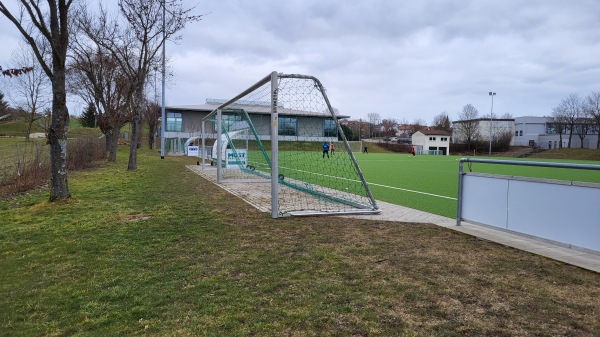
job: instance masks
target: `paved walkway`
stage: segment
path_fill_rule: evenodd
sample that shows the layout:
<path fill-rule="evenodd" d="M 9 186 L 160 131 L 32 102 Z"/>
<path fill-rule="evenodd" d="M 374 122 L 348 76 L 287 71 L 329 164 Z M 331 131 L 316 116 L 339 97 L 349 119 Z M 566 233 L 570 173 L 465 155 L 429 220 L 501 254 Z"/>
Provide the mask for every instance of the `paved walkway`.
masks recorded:
<path fill-rule="evenodd" d="M 379 215 L 351 215 L 347 217 L 386 221 L 410 222 L 415 223 L 429 223 L 522 250 L 526 251 L 600 273 L 600 254 L 593 254 L 589 252 L 574 249 L 558 244 L 486 226 L 478 225 L 465 222 L 461 222 L 461 226 L 456 226 L 456 219 L 449 218 L 377 200 L 378 205 L 382 211 Z M 222 188 L 239 197 L 261 211 L 270 213 L 270 186 L 268 182 L 261 186 L 254 183 L 250 189 L 247 183 L 231 183 L 217 184 Z M 203 171 L 199 165 L 192 165 L 187 167 L 216 185 L 216 167 L 206 167 Z"/>

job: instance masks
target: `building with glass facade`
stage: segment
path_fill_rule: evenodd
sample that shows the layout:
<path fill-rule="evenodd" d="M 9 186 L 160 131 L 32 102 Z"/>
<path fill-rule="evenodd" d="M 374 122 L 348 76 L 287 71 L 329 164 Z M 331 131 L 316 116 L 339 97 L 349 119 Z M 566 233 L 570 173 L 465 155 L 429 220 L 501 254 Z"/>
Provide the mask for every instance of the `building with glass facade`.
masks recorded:
<path fill-rule="evenodd" d="M 193 137 L 201 137 L 202 125 L 202 119 L 224 102 L 226 100 L 212 99 L 207 99 L 205 104 L 197 105 L 167 106 L 165 110 L 166 120 L 165 141 L 165 152 L 172 154 L 181 154 L 185 152 L 183 146 L 187 140 Z M 338 140 L 338 132 L 335 122 L 331 117 L 319 112 L 280 109 L 278 121 L 280 140 L 285 141 L 301 141 L 330 142 Z M 270 108 L 270 102 L 240 102 L 235 108 L 244 109 L 248 114 L 257 132 L 262 139 L 267 139 L 270 132 L 271 113 Z M 208 138 L 216 138 L 216 132 L 214 123 L 206 123 L 205 127 Z M 239 115 L 226 116 L 226 112 L 224 118 L 240 118 Z M 349 116 L 337 115 L 337 118 L 348 118 Z"/>

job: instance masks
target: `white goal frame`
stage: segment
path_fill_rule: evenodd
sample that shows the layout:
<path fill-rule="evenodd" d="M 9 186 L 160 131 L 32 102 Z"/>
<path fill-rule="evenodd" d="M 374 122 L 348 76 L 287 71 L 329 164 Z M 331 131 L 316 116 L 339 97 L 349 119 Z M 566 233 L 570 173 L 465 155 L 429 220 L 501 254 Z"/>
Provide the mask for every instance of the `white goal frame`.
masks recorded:
<path fill-rule="evenodd" d="M 206 151 L 205 133 L 206 127 L 205 123 L 216 117 L 216 143 L 217 182 L 222 183 L 223 168 L 221 164 L 223 160 L 223 132 L 222 117 L 223 111 L 236 102 L 243 101 L 242 98 L 256 90 L 270 83 L 270 136 L 271 156 L 270 160 L 271 210 L 272 217 L 312 215 L 369 214 L 375 214 L 380 212 L 376 202 L 362 173 L 333 108 L 326 94 L 325 89 L 321 83 L 316 77 L 304 75 L 278 73 L 274 71 L 235 97 L 220 105 L 202 119 L 202 154 Z M 335 122 L 341 140 L 336 141 L 342 148 L 348 152 L 359 180 L 364 188 L 366 202 L 362 203 L 357 207 L 353 204 L 353 209 L 346 209 L 339 211 L 318 211 L 320 210 L 283 213 L 279 211 L 280 176 L 279 171 L 279 121 L 278 105 L 279 79 L 293 79 L 312 80 L 316 89 L 320 92 L 326 105 L 326 115 Z M 204 159 L 202 163 L 204 170 Z"/>

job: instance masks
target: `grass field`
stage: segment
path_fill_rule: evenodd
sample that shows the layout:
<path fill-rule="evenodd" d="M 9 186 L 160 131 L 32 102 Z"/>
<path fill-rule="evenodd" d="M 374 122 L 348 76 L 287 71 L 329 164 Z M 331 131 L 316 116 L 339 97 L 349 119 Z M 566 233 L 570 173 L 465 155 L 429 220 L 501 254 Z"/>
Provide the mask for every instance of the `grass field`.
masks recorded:
<path fill-rule="evenodd" d="M 119 336 L 123 335 L 184 336 L 594 336 L 600 329 L 600 275 L 592 272 L 431 225 L 385 222 L 329 217 L 273 219 L 185 168 L 196 159 L 171 156 L 162 161 L 156 151 L 139 150 L 138 171 L 127 171 L 127 147 L 119 147 L 118 163 L 108 163 L 99 169 L 70 173 L 71 201 L 48 204 L 46 190 L 37 190 L 0 201 L 0 336 Z"/>
<path fill-rule="evenodd" d="M 356 154 L 357 160 L 376 199 L 413 208 L 448 217 L 456 217 L 456 203 L 458 179 L 459 156 L 419 156 L 413 157 L 406 154 Z M 600 171 L 530 167 L 483 164 L 476 163 L 471 166 L 473 172 L 479 172 L 531 177 L 600 183 Z M 539 159 L 534 158 L 526 160 L 539 161 L 553 161 L 583 163 L 600 165 L 598 161 L 580 161 Z M 504 158 L 494 157 L 493 159 L 517 160 L 514 158 Z M 464 169 L 469 170 L 466 163 Z"/>
<path fill-rule="evenodd" d="M 358 163 L 373 194 L 376 199 L 448 217 L 456 217 L 459 156 L 432 156 L 422 155 L 414 157 L 403 153 L 355 153 Z M 311 151 L 281 151 L 279 160 L 281 172 L 287 176 L 311 183 L 344 191 L 344 186 L 351 186 L 353 179 L 358 179 L 348 167 L 349 163 L 340 151 L 337 156 L 323 160 L 321 152 L 317 150 Z M 600 183 L 600 171 L 499 165 L 475 163 L 470 165 L 464 164 L 464 170 L 468 171 L 517 176 Z M 538 158 L 524 159 L 493 157 L 494 160 L 520 160 L 562 162 L 596 164 L 600 165 L 600 161 L 592 161 Z M 263 169 L 265 160 L 258 151 L 251 151 L 249 158 L 258 169 Z M 311 171 L 317 174 L 304 174 Z M 313 148 L 319 146 L 313 144 Z"/>

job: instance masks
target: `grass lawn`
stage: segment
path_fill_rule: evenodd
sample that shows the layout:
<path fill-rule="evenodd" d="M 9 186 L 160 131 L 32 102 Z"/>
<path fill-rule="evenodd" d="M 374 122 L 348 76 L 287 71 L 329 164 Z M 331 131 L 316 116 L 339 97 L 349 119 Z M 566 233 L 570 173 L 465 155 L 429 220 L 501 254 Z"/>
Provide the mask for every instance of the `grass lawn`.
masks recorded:
<path fill-rule="evenodd" d="M 127 147 L 122 147 L 117 163 L 110 163 L 97 170 L 71 173 L 69 181 L 73 200 L 54 204 L 47 203 L 47 191 L 35 191 L 0 201 L 0 336 L 76 335 L 237 336 L 314 336 L 321 335 L 344 336 L 500 336 L 523 335 L 548 336 L 590 336 L 600 331 L 600 275 L 568 265 L 434 226 L 329 217 L 272 219 L 183 167 L 196 161 L 192 158 L 170 157 L 162 161 L 156 151 L 139 150 L 138 171 L 127 172 Z"/>

